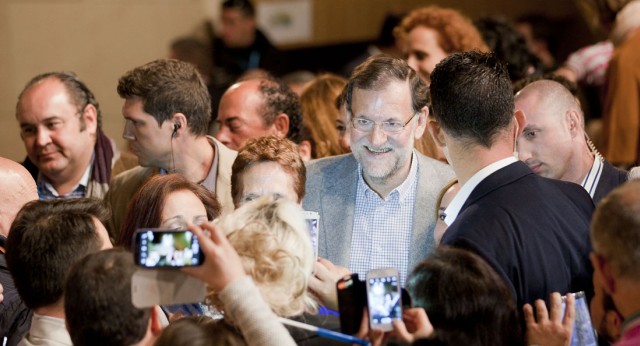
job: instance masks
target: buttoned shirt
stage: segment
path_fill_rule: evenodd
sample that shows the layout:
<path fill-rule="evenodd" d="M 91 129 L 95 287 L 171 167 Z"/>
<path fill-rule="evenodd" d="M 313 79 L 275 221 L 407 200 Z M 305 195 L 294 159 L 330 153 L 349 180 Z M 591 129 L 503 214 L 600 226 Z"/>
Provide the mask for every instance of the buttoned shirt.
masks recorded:
<path fill-rule="evenodd" d="M 85 170 L 85 171 L 79 182 L 72 190 L 72 191 L 64 195 L 60 195 L 53 186 L 48 180 L 41 172 L 38 174 L 37 185 L 37 190 L 40 200 L 47 200 L 59 198 L 67 199 L 68 198 L 81 198 L 85 196 L 85 192 L 88 185 L 92 166 L 93 166 L 93 158 Z"/>
<path fill-rule="evenodd" d="M 382 198 L 366 184 L 362 175 L 362 167 L 358 164 L 358 178 L 351 247 L 351 256 L 349 268 L 352 272 L 357 273 L 361 279 L 365 278 L 367 272 L 373 269 L 386 268 L 394 268 L 398 270 L 402 287 L 407 277 L 409 254 L 412 232 L 414 207 L 416 200 L 418 166 L 416 161 L 417 159 L 413 153 L 409 175 L 399 186 L 392 190 L 386 198 Z"/>

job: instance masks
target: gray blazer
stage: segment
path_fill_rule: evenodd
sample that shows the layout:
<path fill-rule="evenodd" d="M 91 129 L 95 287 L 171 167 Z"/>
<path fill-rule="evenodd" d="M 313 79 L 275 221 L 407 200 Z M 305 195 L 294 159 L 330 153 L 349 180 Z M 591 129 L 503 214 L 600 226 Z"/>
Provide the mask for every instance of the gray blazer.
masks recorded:
<path fill-rule="evenodd" d="M 303 202 L 303 209 L 318 212 L 320 217 L 320 223 L 318 247 L 319 256 L 327 259 L 334 263 L 348 268 L 350 263 L 352 230 L 353 226 L 358 175 L 357 162 L 352 154 L 346 154 L 312 161 L 307 165 L 306 193 Z M 416 202 L 414 213 L 413 231 L 410 250 L 408 266 L 409 272 L 435 248 L 434 229 L 436 218 L 435 204 L 438 194 L 443 186 L 454 177 L 453 170 L 445 164 L 414 151 L 418 159 L 418 180 Z"/>

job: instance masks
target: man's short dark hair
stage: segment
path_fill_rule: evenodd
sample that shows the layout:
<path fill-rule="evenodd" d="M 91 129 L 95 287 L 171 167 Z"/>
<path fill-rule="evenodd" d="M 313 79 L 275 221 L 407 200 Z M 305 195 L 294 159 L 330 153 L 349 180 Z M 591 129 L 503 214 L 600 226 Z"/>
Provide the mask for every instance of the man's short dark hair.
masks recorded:
<path fill-rule="evenodd" d="M 80 115 L 82 130 L 85 128 L 85 120 L 82 116 L 82 113 L 86 106 L 90 104 L 95 107 L 97 114 L 97 124 L 98 128 L 101 128 L 102 114 L 98 103 L 93 93 L 83 81 L 79 79 L 75 73 L 68 71 L 63 71 L 61 72 L 49 72 L 40 74 L 32 78 L 22 90 L 18 97 L 18 104 L 16 110 L 16 115 L 17 115 L 20 101 L 26 91 L 41 81 L 51 78 L 59 80 L 64 85 L 69 96 L 70 101 L 76 106 Z"/>
<path fill-rule="evenodd" d="M 412 68 L 410 68 L 406 61 L 386 54 L 378 54 L 369 58 L 355 69 L 351 76 L 346 87 L 347 92 L 345 97 L 347 113 L 352 114 L 352 106 L 353 88 L 376 91 L 381 90 L 394 81 L 408 81 L 412 97 L 412 108 L 414 112 L 420 111 L 423 107 L 428 105 L 428 90 L 427 86 Z"/>
<path fill-rule="evenodd" d="M 26 204 L 17 215 L 12 225 L 8 236 L 5 256 L 16 287 L 21 298 L 31 310 L 53 304 L 62 299 L 64 284 L 69 268 L 87 254 L 99 250 L 102 246 L 93 218 L 108 219 L 108 212 L 99 200 L 81 198 L 65 200 L 33 201 Z"/>
<path fill-rule="evenodd" d="M 287 114 L 289 121 L 289 129 L 286 137 L 298 145 L 301 141 L 301 137 L 303 117 L 300 102 L 298 97 L 281 79 L 273 78 L 260 80 L 259 90 L 264 100 L 263 118 L 265 127 L 270 126 L 275 120 L 276 115 L 282 113 Z"/>
<path fill-rule="evenodd" d="M 506 68 L 492 53 L 464 52 L 451 55 L 437 64 L 431 76 L 430 90 L 432 109 L 431 113 L 445 131 L 458 139 L 467 141 L 471 144 L 478 144 L 488 148 L 492 145 L 497 134 L 508 127 L 513 118 L 515 108 L 512 88 Z"/>
<path fill-rule="evenodd" d="M 138 309 L 132 305 L 131 282 L 135 268 L 131 254 L 122 249 L 112 249 L 91 254 L 85 257 L 71 269 L 65 288 L 65 295 L 64 299 L 66 322 L 73 345 L 131 345 L 141 340 L 145 335 L 149 321 L 151 309 Z"/>
<path fill-rule="evenodd" d="M 407 281 L 407 289 L 412 298 L 413 306 L 425 308 L 429 315 L 429 319 L 437 331 L 436 339 L 444 345 L 517 345 L 522 344 L 517 308 L 510 289 L 501 277 L 480 257 L 467 250 L 445 246 L 439 248 L 426 259 L 414 268 Z"/>
<path fill-rule="evenodd" d="M 247 0 L 224 0 L 221 6 L 223 10 L 230 9 L 237 9 L 246 17 L 255 17 L 255 8 L 251 1 Z"/>
<path fill-rule="evenodd" d="M 197 136 L 203 136 L 207 134 L 211 113 L 211 105 L 209 93 L 200 75 L 195 67 L 189 63 L 172 59 L 159 59 L 136 68 L 128 72 L 119 79 L 117 89 L 119 96 L 125 99 L 140 98 L 143 104 L 143 110 L 154 117 L 159 125 L 168 120 L 176 113 L 185 114 L 190 132 Z"/>

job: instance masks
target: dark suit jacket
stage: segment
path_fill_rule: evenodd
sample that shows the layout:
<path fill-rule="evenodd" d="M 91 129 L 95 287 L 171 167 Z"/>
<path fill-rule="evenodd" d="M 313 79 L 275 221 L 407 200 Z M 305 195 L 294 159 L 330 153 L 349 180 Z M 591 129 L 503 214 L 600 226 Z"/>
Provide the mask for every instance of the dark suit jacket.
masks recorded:
<path fill-rule="evenodd" d="M 605 160 L 603 163 L 603 168 L 602 173 L 595 192 L 593 199 L 594 204 L 597 205 L 603 197 L 605 197 L 611 190 L 627 181 L 628 177 L 628 172 L 624 170 L 615 167 Z"/>
<path fill-rule="evenodd" d="M 478 184 L 464 204 L 457 218 L 444 234 L 442 244 L 465 248 L 481 256 L 504 278 L 516 297 L 517 306 L 520 312 L 523 304 L 539 299 L 548 300 L 549 294 L 556 291 L 561 293 L 585 291 L 590 298 L 593 294 L 592 277 L 593 270 L 588 257 L 591 250 L 589 235 L 589 225 L 594 206 L 590 197 L 582 187 L 576 184 L 536 176 L 523 162 L 516 162 L 495 172 Z"/>

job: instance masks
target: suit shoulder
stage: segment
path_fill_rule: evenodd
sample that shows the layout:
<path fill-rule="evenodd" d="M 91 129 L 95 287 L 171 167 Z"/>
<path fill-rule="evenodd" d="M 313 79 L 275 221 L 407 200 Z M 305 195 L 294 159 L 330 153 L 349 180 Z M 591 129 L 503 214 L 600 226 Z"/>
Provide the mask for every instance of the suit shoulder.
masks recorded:
<path fill-rule="evenodd" d="M 439 180 L 443 180 L 445 183 L 456 177 L 455 174 L 451 166 L 438 160 L 428 157 L 420 153 L 416 152 L 418 159 L 419 169 L 436 178 Z"/>
<path fill-rule="evenodd" d="M 137 166 L 135 167 L 120 173 L 113 178 L 110 184 L 110 191 L 112 190 L 138 185 L 140 184 L 151 176 L 159 172 L 159 169 L 155 168 Z"/>
<path fill-rule="evenodd" d="M 311 161 L 306 164 L 307 177 L 308 179 L 317 174 L 322 174 L 324 175 L 329 174 L 341 168 L 346 164 L 356 164 L 355 159 L 352 154 L 344 154 L 342 155 L 334 156 L 317 159 Z"/>

